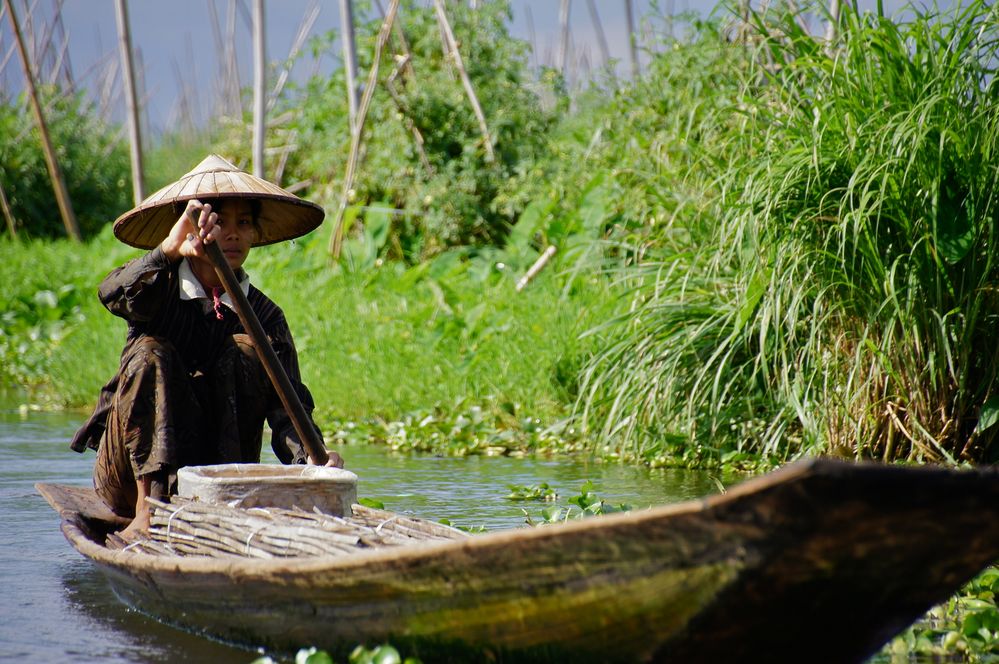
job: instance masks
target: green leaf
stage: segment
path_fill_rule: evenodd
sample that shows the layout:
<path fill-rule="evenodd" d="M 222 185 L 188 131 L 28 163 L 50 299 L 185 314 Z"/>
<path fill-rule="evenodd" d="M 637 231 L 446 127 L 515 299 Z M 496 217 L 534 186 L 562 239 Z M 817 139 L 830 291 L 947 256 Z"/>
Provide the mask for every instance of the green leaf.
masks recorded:
<path fill-rule="evenodd" d="M 397 650 L 391 645 L 386 644 L 377 647 L 372 656 L 372 664 L 401 664 L 402 660 Z"/>
<path fill-rule="evenodd" d="M 363 506 L 375 509 L 385 509 L 384 503 L 375 499 L 365 498 L 359 498 L 358 503 Z"/>
<path fill-rule="evenodd" d="M 974 243 L 974 213 L 968 193 L 956 179 L 953 173 L 948 172 L 942 180 L 938 189 L 935 208 L 936 234 L 936 245 L 942 257 L 949 263 L 953 264 L 959 261 L 967 255 Z"/>
<path fill-rule="evenodd" d="M 383 248 L 388 238 L 391 225 L 392 216 L 394 211 L 393 207 L 388 203 L 380 202 L 368 207 L 365 216 L 365 235 L 372 248 L 377 251 Z"/>
<path fill-rule="evenodd" d="M 979 434 L 983 433 L 999 422 L 999 395 L 995 395 L 988 398 L 983 404 L 980 411 L 978 421 L 974 433 Z"/>
<path fill-rule="evenodd" d="M 611 187 L 605 181 L 605 174 L 601 173 L 597 176 L 587 185 L 585 194 L 581 202 L 579 210 L 579 216 L 582 227 L 588 237 L 598 236 L 607 217 L 607 209 L 611 194 Z"/>
<path fill-rule="evenodd" d="M 545 198 L 532 201 L 522 212 L 516 224 L 512 228 L 506 244 L 508 248 L 520 251 L 525 251 L 530 248 L 535 236 L 552 207 L 554 202 L 550 199 Z"/>
<path fill-rule="evenodd" d="M 322 650 L 318 650 L 314 647 L 306 649 L 300 649 L 297 653 L 295 659 L 295 664 L 333 664 L 333 660 L 329 654 Z"/>
<path fill-rule="evenodd" d="M 736 326 L 734 332 L 739 333 L 755 312 L 762 297 L 766 291 L 769 280 L 767 276 L 758 271 L 753 274 L 752 279 L 747 287 L 744 301 L 739 311 Z"/>

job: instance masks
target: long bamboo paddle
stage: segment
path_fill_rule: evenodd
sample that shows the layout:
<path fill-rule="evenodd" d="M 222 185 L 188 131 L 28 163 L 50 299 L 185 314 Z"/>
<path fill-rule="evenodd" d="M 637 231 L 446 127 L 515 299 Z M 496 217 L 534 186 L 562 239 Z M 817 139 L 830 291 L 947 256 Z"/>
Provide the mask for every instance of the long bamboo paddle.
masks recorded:
<path fill-rule="evenodd" d="M 325 465 L 329 458 L 324 444 L 311 424 L 303 406 L 275 352 L 272 347 L 255 313 L 252 309 L 234 273 L 216 242 L 212 242 L 204 245 L 205 250 L 224 286 L 235 306 L 235 310 L 245 330 L 249 333 L 257 353 L 283 404 L 305 449 L 317 465 Z"/>

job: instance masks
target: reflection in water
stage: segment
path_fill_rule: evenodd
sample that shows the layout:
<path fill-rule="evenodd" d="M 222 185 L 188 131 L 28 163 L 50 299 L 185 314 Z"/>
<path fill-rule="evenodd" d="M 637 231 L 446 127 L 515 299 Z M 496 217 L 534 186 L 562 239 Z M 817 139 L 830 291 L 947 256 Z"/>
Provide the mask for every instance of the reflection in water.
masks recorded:
<path fill-rule="evenodd" d="M 62 582 L 66 592 L 67 607 L 80 618 L 88 633 L 102 635 L 75 654 L 74 659 L 83 655 L 104 661 L 114 660 L 126 662 L 172 662 L 188 660 L 225 663 L 229 662 L 245 664 L 256 658 L 258 653 L 224 644 L 165 625 L 125 607 L 114 595 L 102 574 L 89 564 L 80 564 L 72 568 L 64 568 Z M 113 639 L 107 639 L 106 635 L 113 635 Z"/>
<path fill-rule="evenodd" d="M 254 652 L 224 645 L 165 626 L 125 607 L 113 595 L 99 570 L 72 549 L 59 531 L 59 518 L 34 490 L 35 481 L 89 486 L 95 454 L 79 455 L 68 450 L 68 441 L 83 418 L 81 414 L 25 413 L 0 409 L 0 513 L 5 517 L 0 532 L 0 660 L 134 662 L 201 661 L 247 663 L 256 657 Z M 429 456 L 392 456 L 380 448 L 352 447 L 339 450 L 359 477 L 358 496 L 381 500 L 387 508 L 436 520 L 446 518 L 462 526 L 483 526 L 491 530 L 523 526 L 525 508 L 536 519 L 544 504 L 508 502 L 509 485 L 529 486 L 546 482 L 560 493 L 561 503 L 578 494 L 584 481 L 591 480 L 599 497 L 615 504 L 624 502 L 638 508 L 702 496 L 718 490 L 708 474 L 677 471 L 654 471 L 573 460 L 490 458 L 444 458 Z"/>

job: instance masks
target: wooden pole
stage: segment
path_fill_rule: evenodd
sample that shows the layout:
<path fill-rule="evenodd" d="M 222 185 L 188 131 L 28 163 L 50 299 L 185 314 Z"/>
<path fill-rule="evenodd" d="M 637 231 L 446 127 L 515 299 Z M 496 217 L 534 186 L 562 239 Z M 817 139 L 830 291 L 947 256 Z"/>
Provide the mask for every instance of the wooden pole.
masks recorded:
<path fill-rule="evenodd" d="M 556 245 L 549 245 L 528 270 L 518 281 L 515 287 L 516 292 L 522 291 L 537 275 L 548 263 L 557 250 Z"/>
<path fill-rule="evenodd" d="M 320 13 L 320 8 L 317 0 L 312 0 L 308 10 L 303 19 L 284 64 L 277 78 L 274 88 L 269 94 L 267 110 L 273 109 L 290 75 L 290 70 L 313 26 Z"/>
<path fill-rule="evenodd" d="M 335 260 L 339 259 L 342 243 L 343 221 L 350 193 L 353 187 L 360 151 L 360 143 L 366 116 L 376 84 L 381 54 L 392 28 L 398 9 L 400 0 L 392 0 L 387 14 L 377 37 L 374 56 L 359 109 L 357 122 L 352 128 L 351 149 L 344 178 L 342 194 L 334 222 L 334 226 L 329 245 L 329 250 Z"/>
<path fill-rule="evenodd" d="M 560 25 L 560 46 L 556 68 L 561 73 L 564 79 L 566 75 L 566 66 L 568 61 L 569 41 L 570 34 L 569 25 L 569 19 L 571 8 L 571 0 L 561 0 L 559 17 Z"/>
<path fill-rule="evenodd" d="M 594 27 L 601 56 L 601 66 L 605 69 L 609 67 L 610 59 L 609 50 L 602 24 L 596 5 L 595 0 L 587 0 L 588 8 L 592 23 Z"/>
<path fill-rule="evenodd" d="M 59 166 L 44 117 L 34 82 L 31 65 L 11 0 L 3 0 L 11 24 L 21 61 L 32 110 L 40 132 L 45 160 L 53 185 L 55 195 L 65 228 L 69 237 L 78 243 L 82 239 L 62 172 Z"/>
<path fill-rule="evenodd" d="M 528 38 L 531 48 L 531 53 L 534 63 L 535 68 L 538 68 L 540 63 L 539 59 L 538 46 L 532 12 L 531 12 L 529 3 L 525 7 L 525 12 L 528 34 Z"/>
<path fill-rule="evenodd" d="M 15 221 L 7 199 L 1 181 L 0 184 L 0 209 L 2 212 L 6 222 L 8 230 L 12 238 L 16 239 L 17 237 Z"/>
<path fill-rule="evenodd" d="M 266 57 L 264 0 L 254 0 L 253 9 L 253 40 L 254 62 L 254 116 L 252 172 L 256 177 L 263 178 L 265 170 L 264 155 L 266 123 Z"/>
<path fill-rule="evenodd" d="M 840 0 L 830 0 L 829 5 L 829 21 L 827 26 L 826 35 L 827 48 L 832 49 L 834 43 L 837 38 L 839 21 L 841 12 Z"/>
<path fill-rule="evenodd" d="M 413 75 L 412 62 L 413 58 L 402 26 L 397 21 L 392 28 L 395 36 L 399 41 L 398 48 L 402 51 L 402 55 L 405 59 L 404 73 L 411 79 Z M 381 5 L 380 0 L 375 0 L 375 4 L 381 15 L 384 19 L 385 14 L 384 9 Z"/>
<path fill-rule="evenodd" d="M 119 42 L 128 119 L 128 126 L 130 145 L 131 168 L 134 204 L 138 205 L 145 198 L 144 191 L 144 180 L 142 150 L 136 87 L 131 45 L 130 28 L 126 0 L 116 0 L 116 16 L 119 34 Z"/>
<path fill-rule="evenodd" d="M 631 66 L 631 72 L 632 80 L 637 81 L 640 75 L 640 71 L 637 47 L 637 36 L 635 30 L 633 8 L 633 4 L 632 0 L 624 0 L 627 30 L 628 32 L 629 50 Z"/>
<path fill-rule="evenodd" d="M 483 139 L 488 161 L 495 161 L 495 156 L 491 138 L 485 117 L 463 63 L 459 49 L 451 27 L 446 16 L 443 0 L 434 0 L 435 9 L 440 26 L 461 79 L 463 85 L 479 124 Z"/>
<path fill-rule="evenodd" d="M 242 91 L 239 78 L 238 62 L 236 48 L 236 22 L 237 0 L 230 0 L 227 11 L 225 47 L 226 59 L 226 86 L 228 114 L 233 118 L 242 118 Z"/>
<path fill-rule="evenodd" d="M 352 0 L 340 0 L 341 34 L 349 113 L 349 121 L 352 129 L 357 121 L 359 105 L 357 85 L 357 65 Z"/>

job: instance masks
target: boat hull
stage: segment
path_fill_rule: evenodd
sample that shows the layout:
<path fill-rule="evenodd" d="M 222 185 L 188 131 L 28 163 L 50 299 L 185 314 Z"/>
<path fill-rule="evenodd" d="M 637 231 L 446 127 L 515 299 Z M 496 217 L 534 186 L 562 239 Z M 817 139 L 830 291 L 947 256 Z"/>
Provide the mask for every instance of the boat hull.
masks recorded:
<path fill-rule="evenodd" d="M 311 645 L 344 654 L 360 642 L 372 645 L 388 641 L 430 661 L 720 661 L 863 661 L 894 635 L 999 556 L 999 476 L 993 471 L 955 471 L 811 460 L 746 483 L 723 495 L 677 505 L 551 526 L 481 535 L 457 541 L 371 551 L 348 557 L 281 560 L 178 558 L 106 550 L 96 520 L 78 509 L 62 509 L 64 533 L 73 545 L 103 570 L 123 602 L 169 623 L 238 643 L 287 651 Z M 38 487 L 55 504 L 52 487 Z"/>

